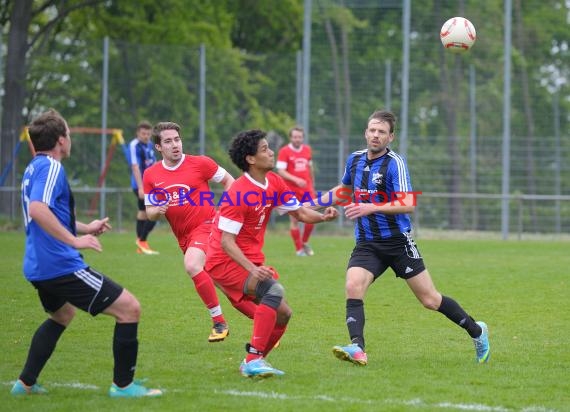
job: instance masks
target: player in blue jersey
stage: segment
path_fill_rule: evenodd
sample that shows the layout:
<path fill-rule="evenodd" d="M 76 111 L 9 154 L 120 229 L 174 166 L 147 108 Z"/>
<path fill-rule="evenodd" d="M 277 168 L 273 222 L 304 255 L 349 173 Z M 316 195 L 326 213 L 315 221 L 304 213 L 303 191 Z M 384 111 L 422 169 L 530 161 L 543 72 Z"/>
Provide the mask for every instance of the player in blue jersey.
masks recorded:
<path fill-rule="evenodd" d="M 467 331 L 474 342 L 477 362 L 486 362 L 489 358 L 488 330 L 485 322 L 476 322 L 454 299 L 442 295 L 435 287 L 421 255 L 410 232 L 412 227 L 409 214 L 414 212 L 418 193 L 413 191 L 405 159 L 387 147 L 395 138 L 394 128 L 397 118 L 389 111 L 376 111 L 369 117 L 365 135 L 367 149 L 355 152 L 348 157 L 341 185 L 331 190 L 333 201 L 345 204 L 345 216 L 355 222 L 356 245 L 349 260 L 346 276 L 346 322 L 351 341 L 350 345 L 333 347 L 335 357 L 363 366 L 368 363 L 365 351 L 364 326 L 365 322 L 364 297 L 369 286 L 390 267 L 397 276 L 404 279 L 418 300 L 428 309 L 438 311 Z"/>
<path fill-rule="evenodd" d="M 154 149 L 154 144 L 151 140 L 152 130 L 152 125 L 146 121 L 142 121 L 137 125 L 136 136 L 129 144 L 129 154 L 131 166 L 131 187 L 137 199 L 136 231 L 137 237 L 136 241 L 137 253 L 141 253 L 149 255 L 154 255 L 159 253 L 151 248 L 148 243 L 147 239 L 150 233 L 156 224 L 156 221 L 149 220 L 146 214 L 146 207 L 144 203 L 143 176 L 144 171 L 156 162 L 156 157 Z"/>
<path fill-rule="evenodd" d="M 23 270 L 25 277 L 36 288 L 41 303 L 48 315 L 48 319 L 40 325 L 33 336 L 24 368 L 11 391 L 12 395 L 44 394 L 48 391 L 37 383 L 37 378 L 54 350 L 59 339 L 74 317 L 77 307 L 94 316 L 100 313 L 112 316 L 116 319 L 112 346 L 114 358 L 113 382 L 109 390 L 110 397 L 129 397 L 160 396 L 162 392 L 156 389 L 148 389 L 133 381 L 138 349 L 137 331 L 141 308 L 138 300 L 127 290 L 85 263 L 78 249 L 91 249 L 101 252 L 102 248 L 97 236 L 109 230 L 108 218 L 93 221 L 87 224 L 76 221 L 74 200 L 61 160 L 70 156 L 71 140 L 68 124 L 57 111 L 50 109 L 35 119 L 29 127 L 29 132 L 36 154 L 26 169 L 22 181 L 22 203 L 26 234 Z M 85 234 L 78 237 L 77 232 Z"/>

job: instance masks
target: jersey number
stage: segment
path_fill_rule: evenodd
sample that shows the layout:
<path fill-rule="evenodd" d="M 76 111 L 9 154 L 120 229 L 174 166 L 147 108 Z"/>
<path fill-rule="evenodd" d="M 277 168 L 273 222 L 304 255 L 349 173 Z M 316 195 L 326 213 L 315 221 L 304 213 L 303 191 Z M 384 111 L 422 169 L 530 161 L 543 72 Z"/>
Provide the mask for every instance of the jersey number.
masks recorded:
<path fill-rule="evenodd" d="M 24 222 L 26 228 L 31 221 L 31 218 L 29 214 L 29 208 L 30 200 L 26 192 L 27 187 L 29 184 L 29 179 L 25 179 L 22 183 L 21 192 L 22 190 L 22 207 Z"/>

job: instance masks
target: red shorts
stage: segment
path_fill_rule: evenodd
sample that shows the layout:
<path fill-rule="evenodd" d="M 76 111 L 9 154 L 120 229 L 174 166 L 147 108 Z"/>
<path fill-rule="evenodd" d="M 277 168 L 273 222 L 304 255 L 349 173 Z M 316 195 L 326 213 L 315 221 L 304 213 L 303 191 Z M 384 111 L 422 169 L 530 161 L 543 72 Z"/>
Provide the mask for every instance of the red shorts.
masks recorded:
<path fill-rule="evenodd" d="M 249 272 L 236 262 L 230 259 L 223 262 L 212 264 L 206 263 L 205 269 L 215 283 L 224 293 L 233 304 L 244 300 L 255 300 L 255 296 L 247 295 L 244 290 L 245 283 L 249 275 Z M 274 273 L 273 278 L 277 280 L 279 279 L 279 275 L 275 269 L 271 267 Z"/>
<path fill-rule="evenodd" d="M 197 227 L 189 233 L 183 238 L 178 238 L 179 247 L 184 254 L 189 247 L 197 248 L 201 250 L 206 254 L 207 253 L 208 245 L 209 238 L 212 227 L 212 223 L 204 223 Z"/>

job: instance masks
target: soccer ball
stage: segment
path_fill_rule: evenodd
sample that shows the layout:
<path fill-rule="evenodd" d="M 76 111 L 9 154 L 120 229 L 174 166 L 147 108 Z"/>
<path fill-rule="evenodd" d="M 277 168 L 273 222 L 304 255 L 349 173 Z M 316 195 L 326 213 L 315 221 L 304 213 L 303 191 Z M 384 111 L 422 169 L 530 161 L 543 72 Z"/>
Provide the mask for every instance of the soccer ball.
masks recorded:
<path fill-rule="evenodd" d="M 462 17 L 453 17 L 444 23 L 441 29 L 440 38 L 444 47 L 453 52 L 464 52 L 470 49 L 476 41 L 476 32 L 472 23 L 468 20 Z"/>

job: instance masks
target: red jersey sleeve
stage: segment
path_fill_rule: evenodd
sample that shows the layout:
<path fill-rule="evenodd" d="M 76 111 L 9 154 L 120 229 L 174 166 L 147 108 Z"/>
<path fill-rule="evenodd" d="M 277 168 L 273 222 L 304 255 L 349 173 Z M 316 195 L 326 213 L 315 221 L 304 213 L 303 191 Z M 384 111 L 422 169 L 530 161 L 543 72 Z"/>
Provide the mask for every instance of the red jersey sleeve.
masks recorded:
<path fill-rule="evenodd" d="M 288 146 L 284 146 L 279 150 L 278 155 L 277 161 L 287 162 L 288 160 L 288 149 L 287 151 Z"/>
<path fill-rule="evenodd" d="M 221 206 L 219 212 L 219 218 L 218 227 L 222 230 L 236 235 L 239 233 L 244 222 L 246 213 L 249 206 L 245 203 L 240 201 L 239 197 L 240 195 L 240 191 L 232 190 L 233 188 L 228 192 L 228 201 Z"/>
<path fill-rule="evenodd" d="M 203 179 L 206 181 L 210 180 L 214 176 L 218 169 L 218 164 L 211 158 L 207 156 L 196 156 L 193 160 L 195 160 L 202 174 Z"/>

